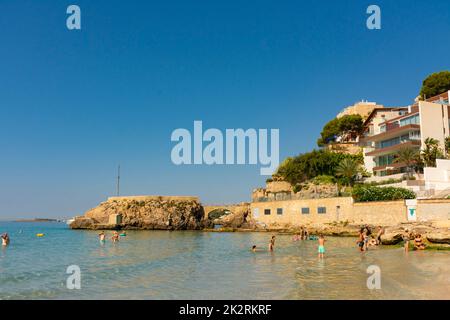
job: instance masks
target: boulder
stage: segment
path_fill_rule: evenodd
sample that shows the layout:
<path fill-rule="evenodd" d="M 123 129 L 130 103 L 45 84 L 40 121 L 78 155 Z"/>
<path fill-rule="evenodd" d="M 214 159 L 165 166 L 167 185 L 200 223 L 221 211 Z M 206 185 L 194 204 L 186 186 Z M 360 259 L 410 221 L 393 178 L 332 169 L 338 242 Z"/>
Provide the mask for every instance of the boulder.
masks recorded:
<path fill-rule="evenodd" d="M 399 232 L 387 232 L 381 236 L 381 243 L 384 245 L 393 245 L 398 243 L 402 241 L 402 232 L 398 231 Z"/>
<path fill-rule="evenodd" d="M 214 224 L 222 225 L 222 227 L 227 228 L 240 228 L 251 229 L 255 227 L 254 222 L 250 218 L 250 208 L 248 204 L 244 204 L 240 206 L 236 206 L 235 211 L 230 213 L 231 214 L 224 215 L 219 218 L 214 220 Z"/>
<path fill-rule="evenodd" d="M 425 236 L 428 241 L 432 243 L 443 244 L 450 244 L 450 231 L 448 230 L 438 230 L 426 234 Z"/>
<path fill-rule="evenodd" d="M 75 229 L 93 229 L 96 223 L 97 222 L 93 219 L 84 217 L 78 217 L 70 224 L 70 228 Z"/>

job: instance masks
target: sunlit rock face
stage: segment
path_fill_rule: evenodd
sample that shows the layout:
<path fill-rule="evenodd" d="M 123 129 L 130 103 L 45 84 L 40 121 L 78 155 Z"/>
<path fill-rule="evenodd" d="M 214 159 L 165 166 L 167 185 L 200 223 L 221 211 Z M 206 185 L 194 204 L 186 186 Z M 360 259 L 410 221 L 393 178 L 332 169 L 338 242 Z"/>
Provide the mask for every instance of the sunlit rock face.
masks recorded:
<path fill-rule="evenodd" d="M 102 203 L 96 207 L 88 211 L 81 217 L 77 217 L 70 227 L 74 229 L 128 229 L 183 230 L 198 230 L 211 227 L 213 222 L 205 218 L 204 210 L 197 197 L 175 197 L 153 196 L 136 196 L 134 197 L 113 197 Z"/>

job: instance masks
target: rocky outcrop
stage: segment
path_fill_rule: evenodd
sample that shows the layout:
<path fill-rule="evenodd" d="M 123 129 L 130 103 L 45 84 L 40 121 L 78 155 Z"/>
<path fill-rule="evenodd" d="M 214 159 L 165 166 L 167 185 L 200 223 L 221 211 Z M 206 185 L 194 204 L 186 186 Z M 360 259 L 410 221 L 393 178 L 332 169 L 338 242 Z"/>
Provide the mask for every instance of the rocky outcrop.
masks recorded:
<path fill-rule="evenodd" d="M 381 238 L 382 244 L 389 245 L 394 245 L 399 243 L 402 241 L 402 237 L 406 230 L 413 236 L 417 234 L 421 234 L 425 241 L 435 244 L 450 244 L 450 232 L 449 228 L 442 228 L 438 227 L 432 222 L 416 222 L 414 223 L 406 223 L 386 228 L 386 232 Z"/>
<path fill-rule="evenodd" d="M 204 211 L 198 199 L 194 197 L 174 197 L 152 196 L 144 196 L 140 197 L 113 197 L 102 203 L 98 206 L 86 212 L 84 216 L 77 217 L 70 227 L 74 229 L 145 229 L 149 230 L 153 229 L 158 230 L 198 230 L 211 227 L 213 222 L 205 218 Z"/>
<path fill-rule="evenodd" d="M 426 234 L 426 238 L 429 242 L 433 243 L 444 244 L 450 244 L 450 233 L 447 229 L 447 232 L 439 231 L 433 232 Z"/>
<path fill-rule="evenodd" d="M 254 229 L 255 222 L 251 218 L 250 211 L 250 207 L 248 203 L 244 203 L 240 205 L 233 206 L 233 211 L 226 215 L 222 215 L 220 218 L 213 220 L 213 224 L 220 225 L 224 228 L 231 228 Z"/>
<path fill-rule="evenodd" d="M 402 241 L 402 231 L 397 231 L 399 232 L 388 232 L 381 236 L 381 243 L 384 245 L 394 245 Z"/>

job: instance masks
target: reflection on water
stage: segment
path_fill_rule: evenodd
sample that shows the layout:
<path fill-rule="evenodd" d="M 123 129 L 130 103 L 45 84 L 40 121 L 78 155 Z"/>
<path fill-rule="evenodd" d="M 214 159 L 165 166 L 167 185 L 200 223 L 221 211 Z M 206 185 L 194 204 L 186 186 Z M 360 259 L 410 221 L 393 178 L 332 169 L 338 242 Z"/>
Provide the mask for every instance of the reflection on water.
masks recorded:
<path fill-rule="evenodd" d="M 97 232 L 68 230 L 64 224 L 0 223 L 0 232 L 9 232 L 12 240 L 10 247 L 0 250 L 0 299 L 332 299 L 450 299 L 450 253 L 434 251 L 404 253 L 401 248 L 378 248 L 362 254 L 357 251 L 354 238 L 328 238 L 324 260 L 317 259 L 317 241 L 304 241 L 292 242 L 291 236 L 278 235 L 274 253 L 267 252 L 270 233 L 210 233 L 200 232 L 130 231 L 115 244 L 108 240 L 104 245 L 98 241 Z M 73 264 L 81 266 L 81 290 L 68 290 L 65 286 L 67 275 L 66 268 Z M 369 265 L 378 265 L 381 269 L 381 290 L 369 290 L 366 286 L 368 275 L 366 271 Z M 264 252 L 251 253 L 250 249 L 254 243 Z M 45 233 L 45 237 L 37 239 L 35 235 L 40 232 Z"/>

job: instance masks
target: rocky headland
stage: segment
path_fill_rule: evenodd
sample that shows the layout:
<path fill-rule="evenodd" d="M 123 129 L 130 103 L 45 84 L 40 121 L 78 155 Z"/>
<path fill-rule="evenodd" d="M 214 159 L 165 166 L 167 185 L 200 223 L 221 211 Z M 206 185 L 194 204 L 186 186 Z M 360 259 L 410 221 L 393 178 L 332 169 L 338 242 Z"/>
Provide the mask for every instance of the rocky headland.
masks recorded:
<path fill-rule="evenodd" d="M 78 217 L 69 225 L 73 229 L 126 229 L 155 230 L 199 230 L 212 227 L 212 221 L 206 218 L 202 206 L 197 197 L 178 197 L 156 196 L 135 196 L 133 197 L 112 197 L 107 200 L 96 207 L 86 212 L 83 216 Z"/>

